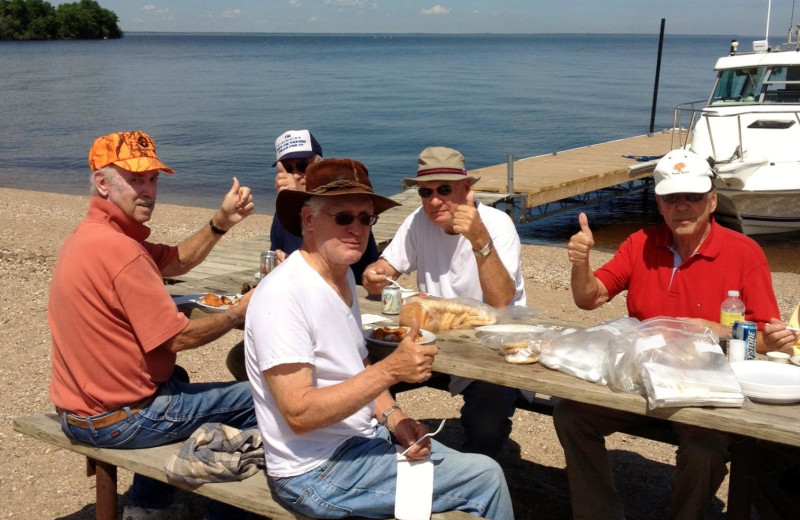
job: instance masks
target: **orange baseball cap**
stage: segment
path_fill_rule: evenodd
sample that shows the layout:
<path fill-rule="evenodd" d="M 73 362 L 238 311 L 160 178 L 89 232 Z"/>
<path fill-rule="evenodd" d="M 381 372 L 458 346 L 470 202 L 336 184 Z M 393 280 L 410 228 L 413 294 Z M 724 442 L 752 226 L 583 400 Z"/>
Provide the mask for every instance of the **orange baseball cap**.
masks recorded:
<path fill-rule="evenodd" d="M 159 160 L 156 155 L 156 148 L 155 144 L 149 135 L 139 130 L 134 131 L 113 133 L 97 138 L 92 145 L 88 158 L 91 171 L 95 171 L 111 164 L 135 173 L 141 173 L 154 170 L 161 170 L 170 174 L 175 172 Z"/>

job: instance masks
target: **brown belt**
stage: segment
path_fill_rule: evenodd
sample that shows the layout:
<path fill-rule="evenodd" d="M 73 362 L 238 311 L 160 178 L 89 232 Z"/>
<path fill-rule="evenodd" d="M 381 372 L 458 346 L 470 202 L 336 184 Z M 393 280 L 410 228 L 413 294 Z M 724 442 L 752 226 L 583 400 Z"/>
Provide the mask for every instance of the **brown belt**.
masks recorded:
<path fill-rule="evenodd" d="M 74 413 L 55 407 L 60 416 L 65 416 L 68 424 L 84 429 L 90 429 L 90 423 L 96 429 L 108 427 L 118 423 L 128 418 L 128 414 L 124 407 L 97 418 L 85 418 L 74 415 Z M 131 404 L 127 406 L 130 410 L 130 414 L 135 414 L 148 406 L 155 399 L 155 395 L 153 395 Z"/>

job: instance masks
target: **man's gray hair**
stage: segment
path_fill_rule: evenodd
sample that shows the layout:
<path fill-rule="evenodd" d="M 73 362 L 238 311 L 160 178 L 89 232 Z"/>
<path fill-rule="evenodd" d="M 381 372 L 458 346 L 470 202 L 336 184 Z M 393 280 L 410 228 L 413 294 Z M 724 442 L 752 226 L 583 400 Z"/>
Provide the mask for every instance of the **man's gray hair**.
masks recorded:
<path fill-rule="evenodd" d="M 90 195 L 99 195 L 94 180 L 95 173 L 100 172 L 103 176 L 107 184 L 112 185 L 116 182 L 118 175 L 118 171 L 116 165 L 110 164 L 97 170 L 90 175 Z"/>
<path fill-rule="evenodd" d="M 326 201 L 325 197 L 314 196 L 316 197 L 312 197 L 306 201 L 305 205 L 309 207 L 312 212 L 312 216 L 317 216 L 323 209 L 325 205 Z"/>

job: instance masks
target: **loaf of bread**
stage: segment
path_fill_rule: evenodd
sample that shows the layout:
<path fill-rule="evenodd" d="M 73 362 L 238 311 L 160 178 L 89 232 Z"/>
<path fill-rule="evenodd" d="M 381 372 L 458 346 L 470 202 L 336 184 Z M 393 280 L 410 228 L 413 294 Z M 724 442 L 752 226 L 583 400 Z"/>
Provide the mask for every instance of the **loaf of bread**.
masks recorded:
<path fill-rule="evenodd" d="M 491 307 L 481 302 L 464 298 L 451 299 L 428 297 L 413 297 L 406 301 L 400 311 L 399 320 L 401 325 L 410 326 L 415 318 L 421 328 L 432 331 L 442 331 L 454 329 L 461 329 L 496 323 L 495 314 Z"/>

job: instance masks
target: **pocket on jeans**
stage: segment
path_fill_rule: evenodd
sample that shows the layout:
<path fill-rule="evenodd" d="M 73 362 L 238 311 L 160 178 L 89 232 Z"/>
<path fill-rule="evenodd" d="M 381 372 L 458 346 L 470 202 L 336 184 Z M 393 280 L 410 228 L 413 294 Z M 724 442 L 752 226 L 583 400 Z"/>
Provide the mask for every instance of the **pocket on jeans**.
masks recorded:
<path fill-rule="evenodd" d="M 352 515 L 352 511 L 346 508 L 340 507 L 325 500 L 319 496 L 313 486 L 309 485 L 305 489 L 295 502 L 291 503 L 291 509 L 296 512 L 305 516 L 327 518 L 344 518 Z"/>
<path fill-rule="evenodd" d="M 127 448 L 136 448 L 140 447 L 130 445 L 135 438 L 141 426 L 123 421 L 115 425 L 104 428 L 98 433 L 102 434 L 97 437 L 96 444 L 103 447 L 124 449 Z"/>

